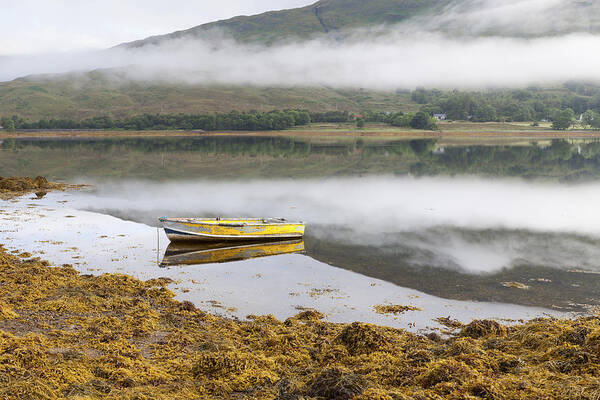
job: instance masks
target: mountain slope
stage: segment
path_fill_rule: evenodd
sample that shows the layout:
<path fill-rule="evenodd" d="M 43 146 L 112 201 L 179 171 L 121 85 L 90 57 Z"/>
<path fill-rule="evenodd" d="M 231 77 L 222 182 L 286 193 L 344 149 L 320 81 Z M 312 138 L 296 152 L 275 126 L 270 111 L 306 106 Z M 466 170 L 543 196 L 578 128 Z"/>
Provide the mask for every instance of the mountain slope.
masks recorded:
<path fill-rule="evenodd" d="M 186 113 L 244 111 L 256 110 L 265 111 L 276 109 L 305 109 L 318 112 L 338 110 L 359 111 L 367 109 L 398 111 L 416 110 L 419 106 L 411 101 L 409 93 L 367 91 L 359 89 L 346 90 L 323 87 L 267 87 L 223 85 L 183 85 L 164 83 L 115 83 L 112 79 L 114 72 L 97 71 L 83 74 L 64 74 L 49 77 L 35 76 L 0 83 L 0 116 L 18 115 L 30 121 L 46 118 L 68 118 L 77 120 L 108 114 L 118 118 L 144 113 Z"/>
<path fill-rule="evenodd" d="M 420 14 L 437 10 L 451 2 L 451 0 L 322 0 L 310 6 L 288 10 L 269 12 L 253 16 L 241 16 L 226 20 L 206 24 L 165 35 L 151 37 L 146 39 L 123 44 L 127 47 L 139 47 L 151 44 L 157 44 L 167 40 L 183 38 L 192 38 L 218 36 L 224 33 L 243 43 L 251 43 L 270 44 L 288 39 L 306 39 L 317 35 L 361 27 L 384 24 L 397 23 Z"/>
<path fill-rule="evenodd" d="M 537 37 L 576 33 L 600 34 L 600 2 L 593 0 L 564 0 L 560 3 L 524 0 L 516 1 L 478 0 L 321 0 L 311 5 L 300 8 L 265 13 L 252 16 L 242 16 L 197 26 L 189 29 L 123 44 L 122 47 L 140 47 L 153 44 L 160 44 L 169 40 L 202 38 L 209 41 L 225 36 L 234 38 L 238 42 L 270 45 L 288 40 L 301 40 L 324 35 L 339 35 L 356 28 L 398 24 L 411 20 L 408 29 L 462 36 L 494 36 Z"/>

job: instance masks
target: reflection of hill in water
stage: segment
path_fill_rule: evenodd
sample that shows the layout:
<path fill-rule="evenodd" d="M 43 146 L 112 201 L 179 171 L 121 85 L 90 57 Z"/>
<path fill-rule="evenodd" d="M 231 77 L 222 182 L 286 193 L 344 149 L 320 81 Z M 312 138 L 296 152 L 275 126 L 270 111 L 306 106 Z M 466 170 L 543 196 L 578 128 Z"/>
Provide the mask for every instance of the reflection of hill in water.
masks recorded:
<path fill-rule="evenodd" d="M 201 176 L 205 178 L 300 177 L 375 174 L 453 175 L 458 174 L 536 178 L 557 178 L 567 180 L 593 179 L 600 176 L 600 141 L 576 144 L 556 139 L 547 147 L 532 145 L 506 146 L 438 146 L 434 140 L 375 140 L 347 139 L 320 141 L 299 138 L 243 136 L 215 136 L 207 137 L 100 139 L 6 140 L 1 144 L 0 159 L 0 175 L 46 175 L 53 179 L 66 179 L 73 177 L 178 179 Z"/>
<path fill-rule="evenodd" d="M 499 268 L 493 273 L 469 273 L 461 269 L 459 265 L 434 250 L 387 240 L 388 244 L 377 244 L 370 238 L 371 244 L 359 244 L 354 240 L 341 240 L 330 233 L 318 233 L 318 237 L 310 235 L 305 238 L 307 255 L 322 262 L 375 278 L 444 298 L 459 300 L 487 301 L 582 311 L 585 305 L 600 306 L 597 295 L 600 284 L 600 274 L 577 272 L 577 269 L 540 266 L 549 264 L 528 265 L 525 260 L 517 261 L 512 268 Z M 538 239 L 541 247 L 531 251 L 543 251 L 543 243 L 549 240 L 548 247 L 565 239 L 579 239 L 585 244 L 600 248 L 600 243 L 584 238 L 568 238 L 562 235 L 538 234 Z M 506 232 L 502 235 L 536 236 L 536 234 L 528 232 Z M 491 232 L 470 232 L 471 235 L 480 235 L 482 241 L 487 241 Z M 519 283 L 529 287 L 528 289 L 513 287 L 512 283 Z M 539 257 L 553 258 L 552 254 Z"/>

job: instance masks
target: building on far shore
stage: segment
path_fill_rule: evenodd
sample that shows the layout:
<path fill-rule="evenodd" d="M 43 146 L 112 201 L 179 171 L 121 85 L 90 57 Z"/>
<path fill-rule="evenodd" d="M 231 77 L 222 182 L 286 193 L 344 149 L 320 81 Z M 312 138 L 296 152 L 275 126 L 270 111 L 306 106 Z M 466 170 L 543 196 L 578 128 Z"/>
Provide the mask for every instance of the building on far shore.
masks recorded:
<path fill-rule="evenodd" d="M 447 114 L 433 114 L 433 117 L 438 120 L 442 121 L 447 119 Z"/>

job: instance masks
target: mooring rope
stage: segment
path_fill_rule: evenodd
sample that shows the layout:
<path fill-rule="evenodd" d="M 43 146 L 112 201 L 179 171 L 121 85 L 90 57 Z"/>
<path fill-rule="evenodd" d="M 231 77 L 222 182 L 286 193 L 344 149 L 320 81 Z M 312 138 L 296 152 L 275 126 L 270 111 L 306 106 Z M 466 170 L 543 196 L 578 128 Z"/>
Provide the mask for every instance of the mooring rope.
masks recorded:
<path fill-rule="evenodd" d="M 156 252 L 157 256 L 157 266 L 161 267 L 160 266 L 160 229 L 157 225 L 157 248 Z"/>

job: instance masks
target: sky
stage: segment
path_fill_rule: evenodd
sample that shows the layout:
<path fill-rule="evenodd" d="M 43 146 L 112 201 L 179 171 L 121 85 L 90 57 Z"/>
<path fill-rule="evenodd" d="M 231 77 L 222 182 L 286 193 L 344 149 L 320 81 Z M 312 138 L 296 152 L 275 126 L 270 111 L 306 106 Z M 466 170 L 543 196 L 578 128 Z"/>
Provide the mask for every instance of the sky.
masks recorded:
<path fill-rule="evenodd" d="M 251 15 L 272 10 L 298 7 L 314 3 L 312 0 L 162 0 L 3 0 L 0 12 L 2 23 L 0 23 L 0 55 L 22 55 L 109 47 L 125 42 L 193 27 L 205 23 L 240 15 Z"/>

